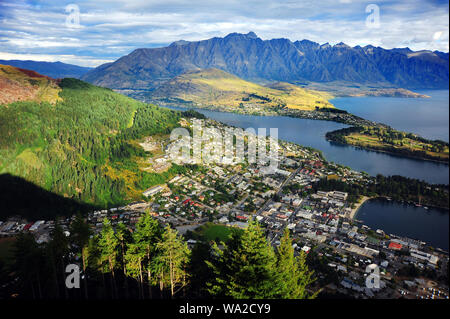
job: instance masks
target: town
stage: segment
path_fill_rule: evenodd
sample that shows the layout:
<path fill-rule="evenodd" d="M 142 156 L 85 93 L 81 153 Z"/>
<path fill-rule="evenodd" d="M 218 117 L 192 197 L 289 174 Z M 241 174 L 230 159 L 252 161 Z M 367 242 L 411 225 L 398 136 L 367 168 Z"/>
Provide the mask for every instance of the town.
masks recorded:
<path fill-rule="evenodd" d="M 100 232 L 104 218 L 111 220 L 113 226 L 120 222 L 132 229 L 143 214 L 150 214 L 162 224 L 169 224 L 185 237 L 190 248 L 196 244 L 196 239 L 190 238 L 189 234 L 202 225 L 222 225 L 227 227 L 246 228 L 250 219 L 256 219 L 266 230 L 267 239 L 276 248 L 285 228 L 290 230 L 296 253 L 307 254 L 307 259 L 317 278 L 315 286 L 322 289 L 321 294 L 365 298 L 449 299 L 448 282 L 440 280 L 448 275 L 448 252 L 430 247 L 427 243 L 386 233 L 380 229 L 371 229 L 356 219 L 356 212 L 366 198 L 355 200 L 351 194 L 342 191 L 317 189 L 316 183 L 321 180 L 338 180 L 365 186 L 375 182 L 372 176 L 324 160 L 319 151 L 279 140 L 278 168 L 269 174 L 254 163 L 243 162 L 233 165 L 226 163 L 203 164 L 192 168 L 185 174 L 178 175 L 163 184 L 154 186 L 144 191 L 141 199 L 123 206 L 89 212 L 86 218 L 96 233 Z M 56 220 L 27 221 L 20 217 L 11 217 L 0 222 L 0 237 L 12 237 L 21 232 L 31 232 L 38 243 L 48 242 Z M 165 169 L 178 159 L 169 156 L 173 143 L 167 139 L 159 142 L 164 151 L 152 160 L 154 171 Z M 370 274 L 368 268 L 377 266 L 380 281 L 377 287 L 367 287 L 366 279 Z M 58 221 L 68 237 L 72 216 Z M 205 125 L 217 128 L 219 133 L 226 129 L 226 125 L 207 119 Z M 184 127 L 191 125 L 190 119 L 180 121 Z M 146 139 L 146 147 L 151 147 L 152 139 Z"/>

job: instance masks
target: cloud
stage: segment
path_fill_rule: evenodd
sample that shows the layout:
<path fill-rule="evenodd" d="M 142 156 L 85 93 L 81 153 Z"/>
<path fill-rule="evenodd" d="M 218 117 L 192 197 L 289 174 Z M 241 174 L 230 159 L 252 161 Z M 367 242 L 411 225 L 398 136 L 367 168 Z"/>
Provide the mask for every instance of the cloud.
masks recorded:
<path fill-rule="evenodd" d="M 57 1 L 21 1 L 7 0 L 0 3 L 0 52 L 19 55 L 71 60 L 83 65 L 94 65 L 117 59 L 137 48 L 163 46 L 180 39 L 192 41 L 205 39 L 216 36 L 223 36 L 231 32 L 255 32 L 263 39 L 288 38 L 294 41 L 307 39 L 321 43 L 337 43 L 341 41 L 353 46 L 371 44 L 388 48 L 409 46 L 413 50 L 426 49 L 448 51 L 449 36 L 448 31 L 448 1 L 434 0 L 406 0 L 402 1 L 382 0 L 290 0 L 280 1 L 270 0 L 262 1 L 250 0 L 245 2 L 234 0 L 192 0 L 188 1 L 174 0 L 159 1 L 149 0 L 108 1 L 104 0 L 90 1 L 85 0 Z M 367 28 L 366 23 L 366 6 L 374 2 L 380 10 L 380 28 Z M 65 11 L 68 4 L 75 4 L 80 11 L 80 25 L 77 29 L 65 24 L 70 13 Z"/>
<path fill-rule="evenodd" d="M 5 60 L 29 60 L 51 62 L 55 62 L 59 61 L 65 63 L 88 67 L 94 67 L 109 62 L 113 62 L 113 60 L 106 60 L 98 59 L 94 57 L 90 56 L 85 56 L 65 55 L 59 54 L 55 55 L 35 54 L 18 54 L 6 52 L 0 52 L 0 59 Z"/>

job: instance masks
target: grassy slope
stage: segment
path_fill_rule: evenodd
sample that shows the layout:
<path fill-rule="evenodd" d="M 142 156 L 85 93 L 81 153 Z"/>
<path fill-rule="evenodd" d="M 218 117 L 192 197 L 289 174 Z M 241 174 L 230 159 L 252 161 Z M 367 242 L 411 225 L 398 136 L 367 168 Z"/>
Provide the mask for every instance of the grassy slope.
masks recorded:
<path fill-rule="evenodd" d="M 294 109 L 309 110 L 313 110 L 316 106 L 321 107 L 334 107 L 327 100 L 333 97 L 328 93 L 304 89 L 294 85 L 286 83 L 276 83 L 269 86 L 263 86 L 243 80 L 233 75 L 217 69 L 208 69 L 200 71 L 191 72 L 181 75 L 171 80 L 157 89 L 153 94 L 154 97 L 163 98 L 167 97 L 179 99 L 189 102 L 192 102 L 198 106 L 218 106 L 236 108 L 242 103 L 263 105 L 269 107 L 276 107 L 283 106 Z"/>
<path fill-rule="evenodd" d="M 386 147 L 393 147 L 399 150 L 404 150 L 412 152 L 419 152 L 424 150 L 424 146 L 426 149 L 426 154 L 439 160 L 449 160 L 449 149 L 447 145 L 442 152 L 433 151 L 431 150 L 432 146 L 430 143 L 426 143 L 406 138 L 394 140 L 394 145 L 388 144 L 383 142 L 379 140 L 377 136 L 355 133 L 353 133 L 345 137 L 347 143 L 351 145 L 355 145 L 363 147 L 380 149 L 381 150 Z M 403 145 L 399 144 L 402 143 Z"/>
<path fill-rule="evenodd" d="M 326 133 L 327 139 L 342 143 L 353 145 L 374 150 L 397 154 L 402 156 L 413 157 L 430 160 L 434 160 L 448 162 L 449 156 L 449 143 L 438 140 L 428 140 L 414 134 L 399 131 L 392 129 L 385 129 L 377 127 L 372 127 L 362 126 L 360 127 L 350 127 Z"/>
<path fill-rule="evenodd" d="M 0 65 L 0 103 L 9 103 L 22 100 L 28 100 L 40 102 L 47 102 L 54 103 L 61 100 L 58 94 L 61 90 L 58 86 L 56 80 L 41 75 L 33 71 L 26 70 L 5 65 Z"/>
<path fill-rule="evenodd" d="M 161 183 L 178 172 L 179 167 L 174 167 L 164 174 L 153 174 L 142 171 L 138 163 L 147 155 L 134 141 L 148 135 L 169 133 L 172 128 L 176 126 L 179 119 L 178 113 L 142 103 L 104 88 L 100 88 L 75 79 L 63 79 L 58 88 L 60 100 L 53 105 L 47 102 L 23 101 L 0 105 L 0 174 L 10 174 L 21 177 L 51 192 L 83 202 L 103 206 L 115 205 L 139 197 L 142 190 L 156 183 Z"/>

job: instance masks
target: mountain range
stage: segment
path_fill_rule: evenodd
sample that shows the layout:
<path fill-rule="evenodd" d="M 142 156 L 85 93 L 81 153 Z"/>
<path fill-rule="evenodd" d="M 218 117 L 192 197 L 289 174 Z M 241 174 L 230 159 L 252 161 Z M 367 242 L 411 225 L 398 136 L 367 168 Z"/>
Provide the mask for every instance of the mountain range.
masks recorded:
<path fill-rule="evenodd" d="M 232 33 L 222 38 L 218 37 L 200 41 L 177 41 L 166 47 L 137 49 L 113 62 L 101 65 L 83 75 L 82 79 L 97 85 L 122 90 L 152 90 L 170 79 L 187 72 L 211 68 L 217 68 L 247 80 L 262 83 L 283 81 L 304 86 L 312 82 L 324 83 L 341 81 L 352 84 L 360 84 L 378 87 L 398 87 L 411 89 L 448 88 L 449 82 L 449 54 L 437 51 L 413 51 L 407 48 L 386 49 L 369 45 L 352 47 L 342 43 L 331 45 L 327 43 L 321 44 L 307 40 L 293 42 L 285 38 L 267 40 L 263 40 L 250 31 L 248 34 Z"/>
<path fill-rule="evenodd" d="M 46 76 L 57 79 L 58 78 L 75 78 L 79 79 L 83 75 L 93 69 L 89 67 L 83 67 L 71 64 L 68 64 L 60 62 L 47 62 L 43 61 L 21 60 L 0 60 L 0 64 L 4 65 L 8 65 L 24 69 L 32 70 Z"/>

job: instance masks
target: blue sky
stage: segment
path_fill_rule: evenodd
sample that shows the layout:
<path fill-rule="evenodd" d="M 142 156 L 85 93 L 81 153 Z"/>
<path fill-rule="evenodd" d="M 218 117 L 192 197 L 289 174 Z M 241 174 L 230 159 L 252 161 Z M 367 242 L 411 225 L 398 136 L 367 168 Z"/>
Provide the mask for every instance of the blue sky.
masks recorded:
<path fill-rule="evenodd" d="M 79 0 L 38 1 L 0 0 L 0 59 L 30 59 L 44 61 L 59 61 L 86 66 L 97 66 L 103 63 L 113 61 L 137 48 L 164 46 L 181 39 L 192 41 L 200 40 L 235 32 L 246 33 L 253 30 L 261 39 L 287 38 L 293 41 L 307 39 L 321 43 L 328 42 L 332 44 L 343 42 L 352 46 L 370 44 L 387 48 L 407 46 L 414 50 L 428 49 L 449 52 L 449 2 L 439 0 L 406 0 L 400 1 L 378 0 L 288 0 L 284 1 L 192 0 L 187 1 L 173 0 L 158 1 L 148 0 L 109 1 L 99 0 L 89 1 Z M 379 9 L 379 27 L 369 19 L 376 14 L 373 10 L 365 11 L 371 3 Z M 76 5 L 80 12 L 78 25 L 72 11 L 66 9 L 69 4 Z"/>

